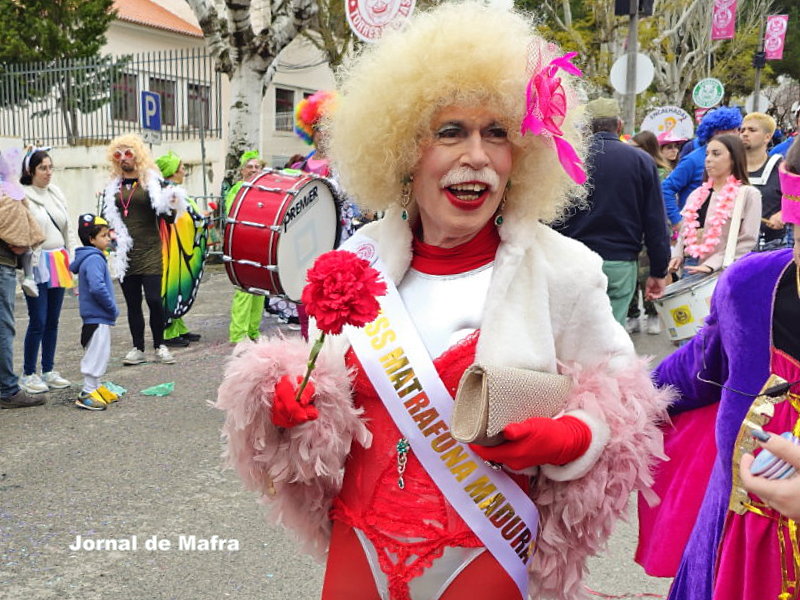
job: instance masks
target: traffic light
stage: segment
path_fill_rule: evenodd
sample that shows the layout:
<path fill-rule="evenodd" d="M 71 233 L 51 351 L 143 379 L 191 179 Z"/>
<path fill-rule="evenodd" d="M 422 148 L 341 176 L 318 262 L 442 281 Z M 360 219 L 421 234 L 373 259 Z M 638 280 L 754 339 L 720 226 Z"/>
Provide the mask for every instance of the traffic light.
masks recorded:
<path fill-rule="evenodd" d="M 763 69 L 766 65 L 766 53 L 763 51 L 758 51 L 754 53 L 752 63 L 753 67 L 759 69 Z"/>

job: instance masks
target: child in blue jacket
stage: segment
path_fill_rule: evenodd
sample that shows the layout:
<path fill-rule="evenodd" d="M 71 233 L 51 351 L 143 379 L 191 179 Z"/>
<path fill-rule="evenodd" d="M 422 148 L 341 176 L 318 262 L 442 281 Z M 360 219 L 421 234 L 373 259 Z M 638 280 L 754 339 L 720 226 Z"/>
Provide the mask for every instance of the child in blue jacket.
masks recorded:
<path fill-rule="evenodd" d="M 117 400 L 118 396 L 100 384 L 100 378 L 105 374 L 111 352 L 110 327 L 114 325 L 119 313 L 115 301 L 113 287 L 105 253 L 111 241 L 108 223 L 101 217 L 90 214 L 84 214 L 79 217 L 78 234 L 83 246 L 75 249 L 75 258 L 70 267 L 71 271 L 79 275 L 79 311 L 83 322 L 81 334 L 81 343 L 85 351 L 80 367 L 84 378 L 83 389 L 75 403 L 78 407 L 93 410 L 104 410 L 108 404 Z"/>

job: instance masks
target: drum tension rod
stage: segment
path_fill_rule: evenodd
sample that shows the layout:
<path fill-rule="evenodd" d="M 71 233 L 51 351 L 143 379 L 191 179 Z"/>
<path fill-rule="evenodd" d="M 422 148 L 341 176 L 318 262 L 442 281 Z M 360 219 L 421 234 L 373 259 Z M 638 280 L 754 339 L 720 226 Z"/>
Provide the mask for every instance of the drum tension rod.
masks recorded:
<path fill-rule="evenodd" d="M 252 287 L 248 287 L 246 291 L 249 293 L 265 296 L 271 296 L 270 292 L 261 288 Z"/>
<path fill-rule="evenodd" d="M 271 272 L 278 272 L 279 270 L 278 265 L 264 265 L 257 262 L 244 259 L 235 259 L 227 255 L 223 255 L 222 260 L 227 263 L 236 263 L 254 267 L 259 268 L 267 269 Z"/>

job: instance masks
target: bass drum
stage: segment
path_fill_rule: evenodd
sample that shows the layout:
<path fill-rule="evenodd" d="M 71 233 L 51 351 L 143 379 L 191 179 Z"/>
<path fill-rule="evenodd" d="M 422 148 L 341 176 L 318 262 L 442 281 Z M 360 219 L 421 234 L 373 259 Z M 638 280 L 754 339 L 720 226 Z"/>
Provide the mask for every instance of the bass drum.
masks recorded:
<path fill-rule="evenodd" d="M 226 220 L 223 238 L 223 258 L 228 276 L 233 284 L 250 293 L 265 295 L 280 295 L 299 303 L 305 282 L 305 274 L 318 256 L 335 248 L 339 238 L 338 198 L 334 185 L 330 180 L 316 175 L 294 171 L 279 171 L 267 170 L 242 186 L 232 203 Z"/>

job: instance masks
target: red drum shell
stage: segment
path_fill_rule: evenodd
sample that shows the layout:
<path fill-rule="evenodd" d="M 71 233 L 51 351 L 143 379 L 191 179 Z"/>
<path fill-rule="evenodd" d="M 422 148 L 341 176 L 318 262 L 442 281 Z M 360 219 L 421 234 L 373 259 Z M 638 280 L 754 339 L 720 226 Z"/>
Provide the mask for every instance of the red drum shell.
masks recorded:
<path fill-rule="evenodd" d="M 266 171 L 242 186 L 232 203 L 226 222 L 223 239 L 223 258 L 228 276 L 233 284 L 248 292 L 269 295 L 282 295 L 295 302 L 300 300 L 305 272 L 319 255 L 336 247 L 339 235 L 338 207 L 333 185 L 325 178 L 313 174 L 276 171 Z"/>

